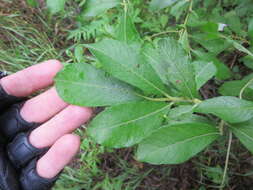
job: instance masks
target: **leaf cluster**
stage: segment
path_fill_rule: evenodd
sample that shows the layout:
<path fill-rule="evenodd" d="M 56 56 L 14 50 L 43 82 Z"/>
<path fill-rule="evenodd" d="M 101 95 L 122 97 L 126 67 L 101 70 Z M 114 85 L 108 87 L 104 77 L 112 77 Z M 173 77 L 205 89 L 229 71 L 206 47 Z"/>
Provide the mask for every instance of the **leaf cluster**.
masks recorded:
<path fill-rule="evenodd" d="M 224 138 L 227 132 L 232 133 L 252 152 L 253 126 L 253 104 L 252 100 L 253 90 L 252 82 L 253 77 L 251 73 L 253 56 L 252 49 L 253 36 L 252 3 L 248 0 L 243 1 L 183 0 L 153 0 L 148 4 L 141 0 L 132 3 L 128 1 L 111 0 L 107 1 L 86 1 L 83 5 L 82 17 L 92 19 L 113 13 L 116 9 L 116 16 L 107 23 L 114 23 L 110 35 L 103 35 L 92 43 L 79 44 L 75 52 L 78 57 L 76 63 L 66 65 L 55 79 L 58 92 L 65 101 L 75 105 L 95 107 L 105 107 L 104 111 L 98 114 L 89 125 L 88 134 L 100 144 L 114 148 L 137 146 L 136 158 L 141 161 L 156 164 L 178 164 L 186 161 L 220 138 Z M 206 98 L 201 91 L 209 81 L 213 81 L 218 87 L 216 97 Z M 151 17 L 142 15 L 148 12 L 160 18 L 154 25 Z M 231 63 L 226 60 L 227 56 L 235 56 L 236 61 Z M 248 71 L 246 76 L 240 72 L 240 67 Z M 85 51 L 91 53 L 93 57 L 81 55 Z M 143 6 L 143 10 L 139 8 L 141 3 Z"/>

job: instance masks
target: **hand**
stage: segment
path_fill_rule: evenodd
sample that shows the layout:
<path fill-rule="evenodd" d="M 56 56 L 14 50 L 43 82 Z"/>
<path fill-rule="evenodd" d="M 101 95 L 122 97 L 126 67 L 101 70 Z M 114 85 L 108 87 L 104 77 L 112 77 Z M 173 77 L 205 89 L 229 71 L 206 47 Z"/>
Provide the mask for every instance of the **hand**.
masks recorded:
<path fill-rule="evenodd" d="M 88 121 L 92 114 L 92 110 L 88 108 L 70 105 L 61 100 L 56 91 L 55 87 L 52 87 L 41 94 L 28 100 L 21 104 L 17 104 L 13 105 L 0 116 L 0 134 L 8 137 L 7 147 L 5 151 L 0 152 L 0 186 L 4 190 L 43 190 L 50 188 L 37 183 L 39 178 L 46 181 L 53 180 L 72 159 L 79 150 L 80 142 L 79 137 L 71 133 L 82 124 Z M 6 93 L 12 96 L 19 97 L 26 97 L 37 91 L 45 88 L 53 84 L 53 78 L 62 67 L 61 62 L 54 60 L 50 60 L 37 65 L 32 66 L 17 73 L 0 79 L 0 84 Z M 31 169 L 33 162 L 37 179 L 30 175 L 28 169 Z M 27 144 L 33 148 L 29 151 L 24 143 L 27 139 Z M 12 170 L 11 161 L 15 169 Z M 5 166 L 10 168 L 1 170 Z M 7 179 L 3 176 L 10 175 Z M 32 130 L 32 127 L 38 127 Z M 10 173 L 7 174 L 5 170 Z M 13 182 L 14 179 L 18 181 Z M 18 120 L 21 124 L 17 122 Z"/>

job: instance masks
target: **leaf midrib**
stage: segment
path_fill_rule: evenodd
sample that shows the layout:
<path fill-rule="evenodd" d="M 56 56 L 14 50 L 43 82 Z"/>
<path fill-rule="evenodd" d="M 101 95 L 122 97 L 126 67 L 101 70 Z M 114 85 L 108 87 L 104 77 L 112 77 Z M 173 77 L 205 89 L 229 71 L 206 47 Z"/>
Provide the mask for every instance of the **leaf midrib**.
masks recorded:
<path fill-rule="evenodd" d="M 189 138 L 186 139 L 182 141 L 179 141 L 175 143 L 171 144 L 167 146 L 161 147 L 157 147 L 155 151 L 151 152 L 151 154 L 153 154 L 160 151 L 162 149 L 167 149 L 171 146 L 173 146 L 185 143 L 190 141 L 193 140 L 203 137 L 215 135 L 219 135 L 221 134 L 217 132 L 214 132 L 205 134 L 197 136 L 196 136 Z"/>
<path fill-rule="evenodd" d="M 123 92 L 130 92 L 130 91 L 124 88 L 116 87 L 110 87 L 104 86 L 93 84 L 86 83 L 82 82 L 76 82 L 59 79 L 54 80 L 57 81 L 59 81 L 65 83 L 69 83 L 74 84 L 80 86 L 85 86 L 85 85 L 89 87 L 93 87 L 97 88 L 108 89 L 108 90 L 117 89 Z"/>
<path fill-rule="evenodd" d="M 189 88 L 187 84 L 189 84 L 185 81 L 187 80 L 185 79 L 180 71 L 177 66 L 177 63 L 175 64 L 176 66 L 175 66 L 178 72 L 179 74 L 180 72 L 180 76 L 183 78 L 183 83 L 187 90 L 190 94 L 192 98 L 194 98 L 190 88 Z M 150 56 L 145 53 L 144 54 L 144 55 L 151 59 L 158 64 L 160 64 L 158 61 L 151 56 Z M 170 62 L 170 67 L 172 65 Z"/>
<path fill-rule="evenodd" d="M 251 140 L 253 143 L 253 138 L 248 135 L 242 131 L 240 131 L 240 130 L 236 128 L 231 126 L 231 128 L 237 131 L 243 135 L 247 138 Z"/>
<path fill-rule="evenodd" d="M 205 70 L 207 68 L 213 63 L 211 62 L 208 63 L 204 66 L 206 67 L 204 67 L 200 70 L 201 71 L 197 73 L 196 78 L 198 78 Z"/>
<path fill-rule="evenodd" d="M 184 76 L 184 72 L 183 74 L 179 68 L 178 69 L 179 64 L 178 66 L 178 61 L 175 61 L 175 64 L 171 63 L 170 62 L 170 66 L 174 66 L 173 65 L 175 66 L 177 71 L 180 73 L 180 77 L 183 79 L 183 83 L 186 88 L 190 94 L 191 98 L 195 98 L 194 97 L 191 90 L 188 85 L 186 78 Z M 195 80 L 191 81 L 195 84 L 196 87 Z M 183 64 L 188 65 L 186 63 Z M 183 67 L 185 67 L 184 65 Z"/>
<path fill-rule="evenodd" d="M 104 55 L 111 58 L 113 60 L 118 63 L 127 70 L 134 74 L 135 75 L 139 78 L 141 79 L 152 87 L 160 92 L 166 96 L 168 96 L 166 92 L 165 92 L 159 88 L 155 87 L 157 86 L 155 85 L 144 77 L 135 72 L 134 71 L 132 68 L 127 67 L 123 64 L 120 62 L 119 62 L 111 57 L 112 56 L 109 56 L 101 50 L 88 45 L 88 47 L 95 50 L 96 51 L 98 51 Z"/>
<path fill-rule="evenodd" d="M 140 117 L 127 121 L 114 125 L 110 126 L 112 127 L 101 128 L 107 126 L 105 125 L 101 126 L 103 127 L 98 128 L 94 128 L 94 130 L 105 130 L 112 129 L 122 126 L 124 126 L 130 123 L 136 122 L 136 121 L 144 119 L 150 116 L 155 115 L 155 114 L 160 112 L 171 106 L 170 104 L 162 108 L 152 112 L 145 115 L 143 115 Z"/>

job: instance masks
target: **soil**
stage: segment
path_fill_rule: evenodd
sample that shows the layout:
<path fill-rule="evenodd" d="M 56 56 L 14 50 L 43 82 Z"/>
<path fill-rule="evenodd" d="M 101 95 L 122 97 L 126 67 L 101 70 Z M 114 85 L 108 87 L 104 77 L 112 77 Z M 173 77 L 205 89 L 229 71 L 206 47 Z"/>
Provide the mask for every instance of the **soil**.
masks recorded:
<path fill-rule="evenodd" d="M 131 165 L 128 167 L 137 168 L 138 172 L 138 175 L 142 175 L 147 172 L 151 171 L 142 181 L 137 190 L 189 190 L 198 189 L 201 187 L 205 187 L 205 189 L 218 189 L 218 185 L 209 179 L 202 166 L 203 165 L 210 167 L 214 167 L 219 166 L 223 168 L 225 159 L 226 152 L 221 153 L 214 151 L 221 145 L 215 144 L 210 150 L 203 153 L 198 157 L 196 157 L 183 164 L 177 165 L 159 165 L 159 166 L 136 162 L 133 156 L 133 149 L 120 149 L 113 153 L 106 153 L 101 156 L 101 168 L 112 177 L 115 177 L 123 174 L 123 170 L 118 163 L 119 158 L 127 161 Z M 229 184 L 226 190 L 253 190 L 253 159 L 250 153 L 244 148 L 240 144 L 237 140 L 234 139 L 232 149 L 233 155 L 231 155 L 229 165 Z M 221 171 L 220 178 L 222 175 Z"/>

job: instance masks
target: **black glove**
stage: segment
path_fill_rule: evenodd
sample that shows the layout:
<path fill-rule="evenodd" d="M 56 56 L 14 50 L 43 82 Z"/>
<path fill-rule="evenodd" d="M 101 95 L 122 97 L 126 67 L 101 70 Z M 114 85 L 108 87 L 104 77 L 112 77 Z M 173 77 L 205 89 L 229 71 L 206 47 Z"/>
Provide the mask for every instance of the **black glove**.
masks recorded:
<path fill-rule="evenodd" d="M 20 114 L 24 99 L 8 95 L 0 85 L 0 190 L 47 190 L 51 188 L 56 180 L 58 176 L 52 179 L 47 179 L 40 177 L 36 171 L 36 165 L 37 161 L 41 156 L 45 154 L 48 149 L 47 148 L 39 149 L 30 144 L 28 138 L 31 130 L 39 126 L 39 123 L 30 123 L 23 120 Z M 4 77 L 4 73 L 0 72 L 0 78 Z"/>

